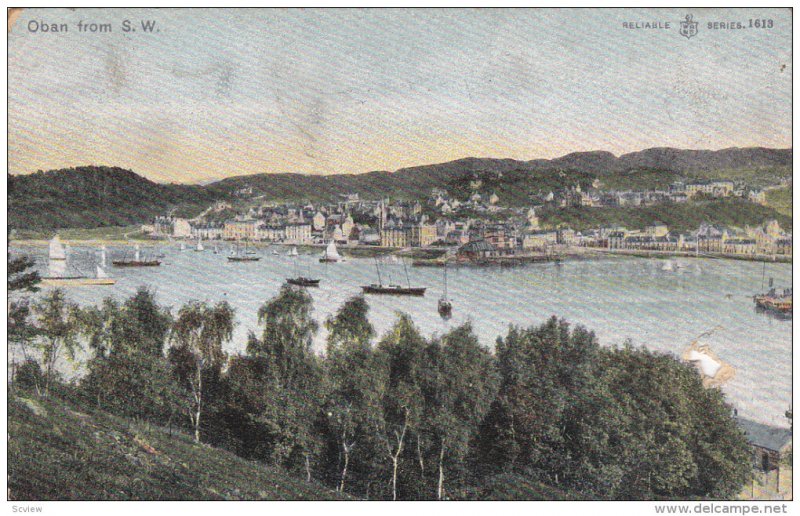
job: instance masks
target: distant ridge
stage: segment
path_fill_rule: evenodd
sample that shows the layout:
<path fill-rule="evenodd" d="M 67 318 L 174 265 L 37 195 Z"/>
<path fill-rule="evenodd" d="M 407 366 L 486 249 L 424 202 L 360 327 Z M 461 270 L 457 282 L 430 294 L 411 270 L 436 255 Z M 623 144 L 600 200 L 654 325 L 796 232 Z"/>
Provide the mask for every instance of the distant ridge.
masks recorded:
<path fill-rule="evenodd" d="M 555 159 L 519 160 L 469 157 L 443 163 L 402 168 L 394 172 L 382 171 L 324 176 L 293 173 L 261 174 L 231 177 L 201 185 L 159 184 L 122 168 L 87 166 L 32 174 L 8 176 L 9 227 L 20 229 L 46 229 L 68 227 L 86 228 L 144 223 L 172 209 L 178 209 L 181 214 L 196 214 L 215 200 L 235 199 L 234 192 L 248 186 L 265 200 L 310 201 L 336 201 L 341 193 L 352 192 L 368 197 L 420 198 L 426 196 L 433 187 L 446 188 L 462 193 L 470 178 L 508 173 L 508 178 L 497 183 L 496 188 L 509 192 L 505 197 L 511 202 L 522 203 L 525 197 L 538 188 L 553 188 L 595 177 L 613 184 L 630 171 L 645 169 L 667 181 L 682 175 L 701 177 L 704 172 L 715 171 L 715 178 L 729 170 L 791 168 L 793 150 L 754 147 L 716 150 L 689 150 L 669 148 L 653 148 L 617 156 L 605 151 L 574 152 Z M 571 170 L 572 174 L 553 174 Z"/>

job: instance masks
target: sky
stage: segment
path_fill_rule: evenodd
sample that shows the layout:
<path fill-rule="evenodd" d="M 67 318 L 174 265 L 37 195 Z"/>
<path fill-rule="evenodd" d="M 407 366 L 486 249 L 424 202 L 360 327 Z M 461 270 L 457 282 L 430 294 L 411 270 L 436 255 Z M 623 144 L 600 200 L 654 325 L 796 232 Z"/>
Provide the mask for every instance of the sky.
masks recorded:
<path fill-rule="evenodd" d="M 651 147 L 718 149 L 737 146 L 791 147 L 791 11 L 787 9 L 689 9 L 336 10 L 80 9 L 32 9 L 23 11 L 8 35 L 8 172 L 15 174 L 91 164 L 124 167 L 158 182 L 198 183 L 238 175 L 287 172 L 314 174 L 358 173 L 449 161 L 469 156 L 521 159 L 553 158 L 575 151 L 606 150 L 618 155 Z M 707 23 L 741 21 L 746 27 L 750 19 L 773 19 L 772 29 L 712 30 Z M 689 14 L 699 23 L 697 34 L 689 39 L 679 34 L 679 23 Z M 622 22 L 670 22 L 670 29 L 627 29 Z M 79 23 L 111 23 L 111 33 L 78 32 Z M 68 32 L 31 30 L 52 23 L 67 24 Z M 141 20 L 155 20 L 154 32 L 142 31 Z M 126 18 L 137 32 L 121 31 Z"/>

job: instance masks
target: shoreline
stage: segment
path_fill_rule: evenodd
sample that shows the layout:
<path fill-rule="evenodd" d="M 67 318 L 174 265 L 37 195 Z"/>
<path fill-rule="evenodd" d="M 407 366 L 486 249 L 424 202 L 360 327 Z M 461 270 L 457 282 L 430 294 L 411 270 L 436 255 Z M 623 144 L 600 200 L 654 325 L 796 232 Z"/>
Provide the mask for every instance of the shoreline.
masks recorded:
<path fill-rule="evenodd" d="M 698 255 L 691 251 L 668 251 L 615 249 L 571 246 L 548 253 L 537 253 L 492 257 L 476 261 L 460 261 L 450 258 L 447 263 L 462 266 L 513 266 L 531 263 L 545 263 L 590 260 L 610 256 L 647 258 L 651 259 L 696 258 L 781 263 L 793 263 L 793 255 L 767 255 L 759 254 L 751 255 L 720 253 L 702 253 Z M 444 266 L 444 261 L 440 259 L 450 248 L 403 248 L 366 245 L 339 245 L 338 248 L 349 256 L 369 258 L 378 256 L 391 255 L 404 256 L 415 260 L 413 266 Z M 153 247 L 172 244 L 165 240 L 128 240 L 95 238 L 93 239 L 61 239 L 66 244 L 77 246 L 128 246 L 134 243 L 144 247 Z M 324 249 L 327 244 L 298 244 L 283 242 L 249 242 L 248 246 L 255 248 L 268 248 L 273 246 L 290 247 L 294 246 L 300 249 Z M 50 241 L 42 239 L 9 240 L 8 246 L 29 247 L 47 247 Z M 235 245 L 234 241 L 212 240 L 205 243 L 213 245 Z M 173 242 L 191 243 L 191 238 Z"/>

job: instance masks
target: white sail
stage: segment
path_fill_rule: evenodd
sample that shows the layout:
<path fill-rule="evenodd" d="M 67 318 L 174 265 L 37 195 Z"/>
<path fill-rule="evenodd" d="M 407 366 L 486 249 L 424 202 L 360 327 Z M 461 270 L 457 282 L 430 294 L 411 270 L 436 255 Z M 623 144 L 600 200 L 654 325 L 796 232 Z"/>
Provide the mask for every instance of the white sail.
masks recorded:
<path fill-rule="evenodd" d="M 96 266 L 96 277 L 100 279 L 105 279 L 109 277 L 105 272 L 100 266 Z"/>
<path fill-rule="evenodd" d="M 197 251 L 202 251 L 204 250 L 204 246 L 202 244 L 202 239 L 200 238 L 198 238 L 198 240 L 196 248 Z"/>
<path fill-rule="evenodd" d="M 49 244 L 49 260 L 66 260 L 66 252 L 64 247 L 61 243 L 59 236 L 55 235 Z"/>
<path fill-rule="evenodd" d="M 185 245 L 182 241 L 180 244 L 180 249 L 181 251 L 185 250 Z"/>
<path fill-rule="evenodd" d="M 100 253 L 100 265 L 103 267 L 107 266 L 107 251 L 106 246 L 101 246 Z"/>
<path fill-rule="evenodd" d="M 49 260 L 48 273 L 50 278 L 62 278 L 66 277 L 67 265 L 66 260 L 61 259 Z"/>
<path fill-rule="evenodd" d="M 325 255 L 328 260 L 340 260 L 341 256 L 338 252 L 334 241 L 332 240 L 327 247 Z"/>
<path fill-rule="evenodd" d="M 135 261 L 139 261 L 141 260 L 140 255 L 140 248 L 138 244 L 135 247 L 135 255 L 134 259 Z"/>
<path fill-rule="evenodd" d="M 662 269 L 662 270 L 667 271 L 672 271 L 673 269 L 673 265 L 671 261 L 669 260 L 668 260 L 663 264 Z"/>
<path fill-rule="evenodd" d="M 289 253 L 287 254 L 290 256 L 298 256 L 299 254 L 296 247 L 292 247 Z"/>

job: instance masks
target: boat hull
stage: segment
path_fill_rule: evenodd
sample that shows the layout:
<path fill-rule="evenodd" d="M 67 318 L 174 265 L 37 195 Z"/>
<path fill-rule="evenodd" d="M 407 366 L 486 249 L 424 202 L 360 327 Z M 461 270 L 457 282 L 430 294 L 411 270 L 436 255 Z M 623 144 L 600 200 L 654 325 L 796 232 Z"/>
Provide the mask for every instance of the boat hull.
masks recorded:
<path fill-rule="evenodd" d="M 145 267 L 160 266 L 161 262 L 157 260 L 113 260 L 112 265 L 119 267 Z"/>
<path fill-rule="evenodd" d="M 319 261 L 321 263 L 336 263 L 344 261 L 344 260 L 340 258 L 336 259 L 332 258 L 320 258 Z"/>
<path fill-rule="evenodd" d="M 400 295 L 411 296 L 424 296 L 426 289 L 425 287 L 413 288 L 415 287 L 400 287 L 386 286 L 370 285 L 368 286 L 362 286 L 362 291 L 366 294 Z"/>
<path fill-rule="evenodd" d="M 262 258 L 258 257 L 233 257 L 229 256 L 228 258 L 227 256 L 228 261 L 235 262 L 253 262 L 258 261 Z"/>
<path fill-rule="evenodd" d="M 116 280 L 109 278 L 43 278 L 40 285 L 47 286 L 56 286 L 63 287 L 78 286 L 101 285 L 115 285 Z"/>
<path fill-rule="evenodd" d="M 298 286 L 309 287 L 315 287 L 319 286 L 320 281 L 319 279 L 297 278 L 287 278 L 287 283 Z"/>

